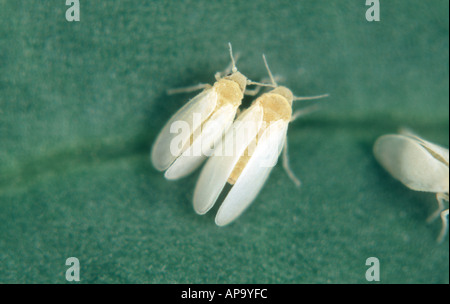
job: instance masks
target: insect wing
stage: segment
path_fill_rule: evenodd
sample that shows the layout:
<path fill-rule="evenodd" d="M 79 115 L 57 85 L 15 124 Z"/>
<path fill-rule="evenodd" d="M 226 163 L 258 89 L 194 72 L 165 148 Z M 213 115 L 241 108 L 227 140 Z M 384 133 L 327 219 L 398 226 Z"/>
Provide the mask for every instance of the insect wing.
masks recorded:
<path fill-rule="evenodd" d="M 260 105 L 252 106 L 242 113 L 227 132 L 224 138 L 217 146 L 211 158 L 206 163 L 201 173 L 194 192 L 194 209 L 199 214 L 204 214 L 213 206 L 223 189 L 233 169 L 246 148 L 258 133 L 262 123 L 263 111 Z M 247 136 L 242 140 L 237 140 L 233 134 L 243 134 L 244 131 L 248 131 Z M 248 125 L 253 125 L 253 128 L 248 128 Z M 232 151 L 232 153 L 227 153 L 227 151 Z"/>
<path fill-rule="evenodd" d="M 208 118 L 216 107 L 218 96 L 214 89 L 211 88 L 199 94 L 184 106 L 176 113 L 172 117 L 166 124 L 159 134 L 152 148 L 151 157 L 152 162 L 155 168 L 162 171 L 168 168 L 183 151 L 179 151 L 179 153 L 172 153 L 171 149 L 171 144 L 175 137 L 179 136 L 178 134 L 170 132 L 172 124 L 176 122 L 183 122 L 188 127 L 190 131 L 183 135 L 180 139 L 181 147 L 184 147 L 185 145 L 190 139 L 191 134 L 200 126 L 202 122 Z M 197 113 L 201 116 L 201 121 L 196 122 L 193 115 Z"/>
<path fill-rule="evenodd" d="M 219 209 L 215 220 L 217 225 L 221 226 L 226 225 L 238 217 L 251 203 L 255 199 L 277 161 L 280 154 L 284 146 L 288 124 L 285 120 L 278 120 L 270 125 L 261 136 L 258 140 L 257 145 L 247 164 L 233 186 Z"/>
<path fill-rule="evenodd" d="M 448 167 L 449 163 L 449 149 L 446 149 L 440 146 L 425 140 L 417 135 L 411 132 L 406 130 L 402 130 L 401 134 L 407 136 L 408 136 L 418 141 L 423 146 L 433 154 L 438 159 L 439 159 L 444 162 Z"/>
<path fill-rule="evenodd" d="M 437 193 L 442 192 L 448 192 L 449 172 L 449 167 L 437 159 L 418 141 L 409 137 L 401 135 L 384 135 L 377 140 L 374 146 L 374 153 L 376 158 L 387 171 L 395 178 L 399 180 L 408 187 L 417 191 L 433 192 Z"/>
<path fill-rule="evenodd" d="M 207 156 L 204 154 L 209 154 L 211 148 L 221 139 L 223 134 L 231 125 L 236 114 L 237 108 L 230 104 L 226 104 L 213 113 L 210 119 L 208 119 L 202 127 L 201 133 L 197 136 L 194 135 L 194 140 L 191 146 L 177 158 L 165 173 L 165 177 L 172 180 L 183 177 L 191 173 L 200 166 Z"/>

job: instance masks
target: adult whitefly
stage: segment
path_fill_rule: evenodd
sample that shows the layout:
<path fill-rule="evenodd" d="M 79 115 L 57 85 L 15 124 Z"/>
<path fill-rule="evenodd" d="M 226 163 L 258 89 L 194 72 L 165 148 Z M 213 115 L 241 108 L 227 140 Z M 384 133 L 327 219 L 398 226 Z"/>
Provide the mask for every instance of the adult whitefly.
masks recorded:
<path fill-rule="evenodd" d="M 374 144 L 374 154 L 379 163 L 395 178 L 412 190 L 436 193 L 439 208 L 429 218 L 430 221 L 440 215 L 442 220 L 442 228 L 437 241 L 442 241 L 448 230 L 448 214 L 449 210 L 444 208 L 444 201 L 449 201 L 449 150 L 436 144 L 429 142 L 410 132 L 404 131 L 400 134 L 390 134 L 379 137 Z"/>

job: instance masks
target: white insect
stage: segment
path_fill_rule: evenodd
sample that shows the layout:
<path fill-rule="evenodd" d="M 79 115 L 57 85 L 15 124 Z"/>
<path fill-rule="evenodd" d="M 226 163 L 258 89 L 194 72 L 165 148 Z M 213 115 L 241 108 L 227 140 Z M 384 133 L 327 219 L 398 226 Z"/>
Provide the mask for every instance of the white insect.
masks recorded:
<path fill-rule="evenodd" d="M 449 209 L 444 207 L 444 201 L 449 201 L 449 150 L 425 140 L 407 131 L 403 131 L 398 135 L 391 134 L 382 136 L 375 141 L 374 150 L 374 154 L 376 158 L 385 169 L 395 178 L 412 190 L 436 193 L 436 197 L 438 202 L 438 209 L 427 219 L 430 221 L 440 216 L 442 220 L 442 228 L 438 238 L 439 243 L 443 240 L 448 230 L 448 219 Z"/>
<path fill-rule="evenodd" d="M 226 195 L 217 213 L 215 221 L 218 226 L 223 226 L 228 224 L 238 217 L 251 203 L 256 197 L 269 175 L 273 166 L 277 163 L 278 158 L 284 147 L 283 160 L 283 166 L 292 180 L 299 186 L 300 182 L 289 168 L 287 153 L 287 131 L 289 123 L 305 112 L 298 111 L 292 115 L 292 104 L 294 100 L 301 100 L 321 98 L 327 95 L 308 97 L 295 97 L 288 88 L 277 85 L 263 56 L 268 72 L 273 84 L 276 88 L 258 97 L 247 110 L 243 111 L 217 147 L 212 156 L 207 162 L 202 170 L 194 192 L 194 198 L 193 202 L 195 211 L 199 214 L 204 214 L 212 208 L 221 194 Z M 239 135 L 244 133 L 248 136 L 238 141 L 233 134 Z M 227 155 L 223 150 L 234 151 L 233 155 Z M 228 194 L 224 189 L 226 185 L 229 189 Z"/>
<path fill-rule="evenodd" d="M 156 139 L 151 152 L 151 160 L 155 168 L 160 171 L 166 170 L 165 177 L 171 180 L 178 179 L 191 173 L 201 164 L 210 150 L 221 138 L 226 129 L 231 126 L 243 98 L 244 92 L 249 95 L 256 94 L 258 90 L 246 91 L 246 85 L 254 85 L 265 86 L 265 84 L 253 82 L 237 70 L 230 43 L 229 45 L 231 60 L 231 66 L 222 73 L 215 73 L 216 81 L 213 86 L 206 84 L 200 84 L 192 87 L 170 90 L 169 94 L 194 91 L 200 89 L 205 89 L 173 115 L 163 128 Z M 227 75 L 222 78 L 222 74 Z"/>

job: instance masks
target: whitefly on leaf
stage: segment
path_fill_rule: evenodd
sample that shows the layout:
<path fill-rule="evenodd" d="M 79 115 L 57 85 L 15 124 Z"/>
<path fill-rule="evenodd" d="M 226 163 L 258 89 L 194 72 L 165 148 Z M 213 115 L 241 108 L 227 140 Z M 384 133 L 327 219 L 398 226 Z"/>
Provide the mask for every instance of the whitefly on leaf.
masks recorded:
<path fill-rule="evenodd" d="M 444 207 L 444 202 L 449 200 L 449 150 L 443 147 L 425 140 L 409 131 L 402 130 L 400 134 L 390 134 L 379 137 L 375 143 L 374 148 L 374 155 L 381 165 L 395 178 L 412 190 L 419 191 L 436 193 L 436 197 L 439 205 L 438 209 L 428 218 L 432 221 L 440 215 L 442 220 L 442 229 L 437 240 L 442 241 L 448 230 L 448 215 L 449 209 Z"/>

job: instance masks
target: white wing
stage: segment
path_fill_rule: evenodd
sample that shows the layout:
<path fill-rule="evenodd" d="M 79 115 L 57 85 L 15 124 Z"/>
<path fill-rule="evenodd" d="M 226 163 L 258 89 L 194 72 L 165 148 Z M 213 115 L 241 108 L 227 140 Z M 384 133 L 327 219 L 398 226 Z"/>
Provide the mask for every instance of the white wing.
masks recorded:
<path fill-rule="evenodd" d="M 182 121 L 188 124 L 191 131 L 191 134 L 185 134 L 182 139 L 182 148 L 188 142 L 192 133 L 195 130 L 200 126 L 203 121 L 207 119 L 216 107 L 218 96 L 215 90 L 211 88 L 200 93 L 174 114 L 161 131 L 158 136 L 152 148 L 151 159 L 153 164 L 156 169 L 162 171 L 168 168 L 181 153 L 182 151 L 177 155 L 173 155 L 170 150 L 170 146 L 173 139 L 178 135 L 169 131 L 173 123 L 177 121 Z M 194 113 L 201 115 L 201 122 L 194 121 Z"/>
<path fill-rule="evenodd" d="M 446 149 L 440 146 L 425 140 L 424 139 L 408 130 L 404 129 L 401 132 L 401 134 L 412 138 L 418 141 L 427 149 L 433 154 L 439 158 L 448 165 L 449 165 L 449 149 Z"/>
<path fill-rule="evenodd" d="M 270 173 L 273 167 L 276 163 L 284 145 L 288 124 L 285 120 L 278 120 L 270 125 L 264 132 L 258 142 L 255 150 L 244 169 L 233 186 L 219 209 L 215 220 L 217 225 L 222 226 L 227 225 L 239 216 L 251 203 L 255 199 Z"/>
<path fill-rule="evenodd" d="M 231 104 L 226 104 L 213 113 L 210 118 L 205 123 L 202 127 L 201 133 L 198 136 L 194 137 L 194 141 L 191 146 L 178 157 L 172 164 L 165 173 L 165 178 L 172 180 L 181 178 L 191 173 L 200 166 L 206 157 L 204 153 L 218 143 L 226 129 L 230 127 L 236 114 L 237 107 L 236 107 Z"/>
<path fill-rule="evenodd" d="M 387 171 L 395 178 L 399 180 L 408 187 L 417 191 L 433 192 L 437 193 L 449 191 L 449 166 L 435 158 L 420 142 L 413 138 L 401 135 L 384 135 L 377 140 L 374 146 L 374 153 L 376 158 Z"/>
<path fill-rule="evenodd" d="M 239 159 L 247 147 L 257 134 L 262 124 L 263 111 L 262 107 L 258 105 L 253 105 L 241 114 L 228 131 L 223 139 L 217 146 L 211 158 L 206 163 L 201 173 L 195 189 L 193 202 L 195 211 L 199 214 L 204 214 L 213 206 L 223 189 L 231 173 Z M 248 132 L 246 137 L 242 140 L 237 141 L 233 134 L 244 134 L 244 132 Z M 249 125 L 254 127 L 248 128 Z M 226 153 L 230 151 L 234 153 Z"/>

